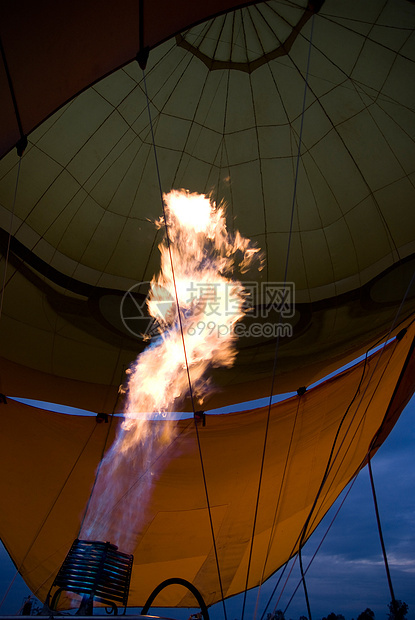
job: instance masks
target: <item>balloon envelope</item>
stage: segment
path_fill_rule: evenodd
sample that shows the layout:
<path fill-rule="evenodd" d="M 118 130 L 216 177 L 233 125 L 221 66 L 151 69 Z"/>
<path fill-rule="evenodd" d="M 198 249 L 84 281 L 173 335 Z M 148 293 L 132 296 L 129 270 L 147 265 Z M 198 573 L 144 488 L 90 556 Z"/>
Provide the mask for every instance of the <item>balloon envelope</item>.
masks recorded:
<path fill-rule="evenodd" d="M 280 336 L 275 391 L 286 392 L 310 383 L 351 359 L 387 332 L 406 293 L 399 321 L 413 311 L 413 290 L 406 291 L 413 271 L 414 229 L 413 146 L 414 118 L 414 7 L 408 2 L 342 4 L 326 1 L 314 16 L 301 3 L 261 3 L 218 16 L 150 50 L 145 79 L 136 60 L 102 80 L 62 107 L 29 136 L 14 203 L 18 158 L 14 150 L 1 161 L 2 241 L 6 249 L 12 211 L 12 234 L 2 321 L 2 356 L 19 365 L 26 380 L 2 390 L 18 395 L 71 404 L 87 409 L 112 411 L 124 371 L 144 345 L 140 335 L 147 327 L 146 320 L 131 322 L 123 298 L 131 288 L 144 314 L 148 282 L 159 267 L 158 243 L 162 234 L 153 227 L 161 212 L 161 192 L 177 187 L 208 194 L 227 205 L 229 227 L 254 240 L 264 253 L 265 269 L 243 275 L 254 311 L 245 320 L 246 330 L 238 340 L 238 357 L 233 369 L 212 372 L 219 392 L 211 397 L 211 407 L 270 394 L 276 339 Z M 6 13 L 5 54 L 20 112 L 36 107 L 33 88 L 45 106 L 45 117 L 65 100 L 60 83 L 82 73 L 84 65 L 74 57 L 70 75 L 55 66 L 57 56 L 69 53 L 61 40 L 51 37 L 43 5 L 24 9 L 13 4 Z M 45 40 L 54 45 L 47 57 L 31 55 L 27 62 L 34 63 L 54 87 L 20 85 L 20 80 L 32 80 L 34 75 L 22 63 L 21 33 L 12 34 L 13 25 L 22 22 L 33 29 L 31 37 L 43 51 Z M 74 4 L 67 27 L 59 21 L 60 36 L 76 36 L 88 28 L 96 7 L 92 2 L 87 9 Z M 107 72 L 131 58 L 131 32 L 126 28 L 124 45 L 105 46 L 107 57 L 113 48 L 112 63 L 100 72 Z M 100 37 L 108 36 L 108 16 L 116 12 L 121 20 L 133 20 L 127 9 L 110 10 L 104 3 Z M 285 313 L 278 303 L 285 282 L 292 283 Z M 105 50 L 91 39 L 91 59 Z M 148 110 L 151 114 L 158 170 L 155 163 Z M 152 47 L 165 37 L 161 34 L 147 44 Z M 26 131 L 41 119 L 23 122 Z M 87 84 L 71 84 L 72 94 Z M 206 15 L 220 11 L 206 4 Z M 36 13 L 36 30 L 29 22 Z"/>
<path fill-rule="evenodd" d="M 214 389 L 203 405 L 209 408 L 286 392 L 311 384 L 409 322 L 414 310 L 415 193 L 413 180 L 415 156 L 415 5 L 404 0 L 339 2 L 271 1 L 244 6 L 219 1 L 202 3 L 155 3 L 72 2 L 64 8 L 49 2 L 3 2 L 0 23 L 2 43 L 1 86 L 0 245 L 7 262 L 0 328 L 0 390 L 9 396 L 34 398 L 109 413 L 123 408 L 117 393 L 127 368 L 145 346 L 142 334 L 150 326 L 145 304 L 149 281 L 159 268 L 158 245 L 163 234 L 153 224 L 161 215 L 162 194 L 174 187 L 207 194 L 227 207 L 229 229 L 252 239 L 263 252 L 265 269 L 242 274 L 252 309 L 243 320 L 235 366 L 211 371 Z M 318 491 L 337 428 L 360 382 L 359 370 L 319 390 L 273 412 L 263 500 L 273 508 L 260 514 L 257 533 L 251 534 L 265 411 L 214 418 L 202 432 L 212 492 L 213 523 L 221 548 L 225 595 L 232 595 L 270 575 L 297 550 L 298 537 Z M 30 507 L 31 525 L 26 521 L 27 510 L 5 514 L 0 533 L 30 586 L 42 597 L 76 534 L 103 446 L 92 421 L 43 413 L 8 401 L 4 471 L 17 474 L 3 479 L 3 493 Z M 147 533 L 138 532 L 132 603 L 142 604 L 159 576 L 178 574 L 196 583 L 210 605 L 220 597 L 193 433 L 185 432 L 151 499 Z M 321 498 L 307 536 L 344 486 L 362 466 L 412 354 L 409 335 L 396 346 L 398 361 L 389 367 L 382 355 L 364 401 L 351 416 L 350 439 L 339 451 L 339 465 Z M 64 486 L 67 474 L 91 433 L 91 447 Z M 253 569 L 245 585 L 248 544 L 255 537 Z M 164 604 L 190 604 L 180 591 L 164 597 Z M 23 134 L 29 138 L 21 161 L 13 147 Z M 144 74 L 134 57 L 147 47 L 149 54 Z M 410 383 L 391 417 L 396 416 L 413 387 Z M 184 539 L 191 525 L 196 546 Z M 288 458 L 290 482 L 282 473 Z"/>

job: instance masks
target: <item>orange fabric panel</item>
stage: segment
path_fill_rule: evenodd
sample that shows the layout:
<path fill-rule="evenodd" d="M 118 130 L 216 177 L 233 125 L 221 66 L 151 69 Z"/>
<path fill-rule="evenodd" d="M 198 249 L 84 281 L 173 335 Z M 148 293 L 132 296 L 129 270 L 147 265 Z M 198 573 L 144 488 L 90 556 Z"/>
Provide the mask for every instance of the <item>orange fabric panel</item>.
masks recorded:
<path fill-rule="evenodd" d="M 269 422 L 264 469 L 249 581 L 250 588 L 268 577 L 297 551 L 298 539 L 323 478 L 335 437 L 338 433 L 330 468 L 307 533 L 311 533 L 343 488 L 362 466 L 373 439 L 377 435 L 399 379 L 405 379 L 405 398 L 400 397 L 401 407 L 414 388 L 413 376 L 408 383 L 402 371 L 411 348 L 414 330 L 413 326 L 400 342 L 393 342 L 370 359 L 365 369 L 362 363 L 298 397 L 273 405 Z M 34 409 L 11 401 L 2 407 L 1 468 L 0 493 L 8 500 L 0 516 L 0 535 L 26 582 L 38 597 L 44 598 L 59 567 L 78 532 L 108 428 L 106 424 L 96 425 L 94 419 L 69 416 Z M 129 605 L 142 605 L 153 589 L 165 578 L 185 577 L 200 590 L 208 605 L 218 600 L 220 595 L 199 456 L 193 420 L 178 422 L 178 433 L 166 463 L 142 512 L 144 525 L 130 533 L 137 539 Z M 267 416 L 267 408 L 252 411 L 207 417 L 206 426 L 198 429 L 224 592 L 227 597 L 244 589 Z M 179 587 L 171 587 L 160 594 L 156 604 L 167 606 L 193 606 L 193 600 Z M 118 521 L 113 518 L 108 534 L 109 541 L 117 536 Z"/>

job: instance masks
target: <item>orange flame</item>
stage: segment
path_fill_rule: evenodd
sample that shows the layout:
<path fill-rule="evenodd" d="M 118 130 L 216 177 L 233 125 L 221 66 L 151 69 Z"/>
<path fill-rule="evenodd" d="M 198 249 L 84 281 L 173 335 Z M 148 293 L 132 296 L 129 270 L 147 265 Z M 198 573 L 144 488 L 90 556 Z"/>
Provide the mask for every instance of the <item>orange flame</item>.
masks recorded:
<path fill-rule="evenodd" d="M 207 389 L 204 377 L 209 366 L 232 366 L 236 353 L 234 345 L 235 337 L 232 327 L 243 315 L 244 292 L 241 283 L 230 278 L 235 270 L 246 271 L 259 251 L 238 233 L 232 237 L 227 233 L 224 209 L 213 205 L 205 195 L 191 194 L 183 190 L 165 194 L 165 220 L 161 218 L 157 225 L 166 227 L 166 237 L 159 247 L 161 254 L 161 272 L 153 279 L 148 309 L 158 324 L 159 336 L 138 358 L 130 369 L 127 387 L 128 394 L 124 422 L 116 440 L 101 466 L 98 480 L 83 528 L 89 538 L 108 539 L 105 523 L 111 522 L 115 510 L 111 506 L 123 500 L 122 518 L 128 520 L 119 527 L 120 538 L 113 541 L 127 551 L 129 520 L 143 512 L 143 507 L 137 509 L 136 501 L 142 502 L 150 494 L 152 481 L 159 471 L 154 464 L 157 460 L 161 468 L 166 446 L 173 441 L 175 434 L 174 422 L 167 419 L 169 414 L 188 393 L 192 396 L 193 407 L 199 406 Z M 134 489 L 119 490 L 120 471 L 127 468 L 126 463 L 136 463 L 141 472 L 139 485 L 134 485 Z M 165 421 L 160 425 L 148 421 L 155 416 Z"/>

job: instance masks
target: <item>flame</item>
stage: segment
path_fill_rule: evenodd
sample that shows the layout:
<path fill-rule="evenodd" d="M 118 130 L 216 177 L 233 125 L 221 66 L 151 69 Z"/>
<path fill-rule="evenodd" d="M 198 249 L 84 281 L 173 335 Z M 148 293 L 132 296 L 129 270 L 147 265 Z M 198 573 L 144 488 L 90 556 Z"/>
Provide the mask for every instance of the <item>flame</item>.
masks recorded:
<path fill-rule="evenodd" d="M 118 539 L 110 538 L 126 552 L 136 542 L 129 539 L 137 528 L 154 480 L 161 471 L 169 454 L 168 447 L 174 440 L 176 426 L 167 416 L 189 394 L 195 407 L 199 407 L 207 391 L 206 371 L 211 366 L 232 366 L 236 353 L 234 345 L 235 337 L 232 327 L 243 316 L 244 290 L 240 282 L 231 278 L 236 270 L 244 272 L 258 255 L 259 250 L 252 247 L 249 241 L 237 233 L 232 236 L 227 233 L 224 209 L 210 202 L 208 196 L 175 190 L 164 196 L 165 205 L 164 216 L 155 224 L 159 227 L 165 226 L 167 235 L 159 247 L 161 255 L 161 271 L 152 281 L 148 309 L 158 324 L 159 337 L 137 359 L 128 371 L 127 398 L 123 424 L 113 445 L 102 462 L 82 530 L 84 538 L 108 540 L 108 532 L 115 520 L 118 524 Z"/>

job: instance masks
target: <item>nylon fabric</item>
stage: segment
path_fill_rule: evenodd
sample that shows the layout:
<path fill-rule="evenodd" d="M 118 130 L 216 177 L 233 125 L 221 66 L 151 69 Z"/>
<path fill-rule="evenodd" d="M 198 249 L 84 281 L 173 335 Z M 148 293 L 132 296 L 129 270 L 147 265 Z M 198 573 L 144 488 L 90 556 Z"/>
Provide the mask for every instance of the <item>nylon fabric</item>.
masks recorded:
<path fill-rule="evenodd" d="M 287 281 L 294 285 L 289 311 L 282 315 L 271 301 L 284 276 L 311 24 L 305 1 L 275 2 L 271 0 L 223 14 L 225 3 L 216 2 L 169 15 L 172 36 L 182 29 L 179 39 L 166 37 L 167 22 L 150 18 L 158 3 L 145 3 L 145 24 L 155 31 L 145 43 L 152 47 L 145 74 L 163 192 L 175 187 L 211 194 L 214 201 L 227 203 L 228 227 L 254 240 L 264 253 L 265 269 L 242 275 L 254 309 L 243 321 L 235 368 L 212 371 L 213 384 L 218 388 L 206 404 L 212 407 L 269 395 L 277 328 L 285 329 L 280 340 L 276 390 L 282 393 L 314 381 L 360 354 L 387 332 L 414 270 L 415 223 L 413 175 L 415 113 L 414 109 L 415 7 L 410 2 L 348 2 L 346 13 L 339 3 L 327 0 L 315 15 Z M 25 131 L 30 132 L 17 199 L 0 337 L 2 357 L 24 367 L 24 376 L 45 373 L 45 382 L 32 390 L 3 373 L 3 390 L 13 394 L 90 408 L 96 392 L 117 391 L 125 370 L 145 346 L 142 335 L 148 327 L 145 303 L 149 279 L 158 271 L 161 234 L 154 226 L 161 209 L 142 72 L 136 62 L 129 64 L 137 23 L 137 3 L 100 4 L 101 25 L 77 52 L 87 54 L 81 63 L 64 37 L 81 41 L 98 9 L 92 1 L 79 19 L 80 4 L 76 1 L 54 30 L 63 34 L 49 43 L 63 48 L 46 59 L 40 37 L 55 14 L 48 3 L 10 5 L 4 16 L 4 45 L 22 114 L 49 114 L 63 102 L 67 103 L 37 127 L 38 120 L 24 120 Z M 14 150 L 0 160 L 0 250 L 5 253 L 18 161 Z M 123 305 L 125 293 L 132 287 L 143 317 L 130 318 Z M 409 291 L 400 319 L 414 311 L 414 290 Z M 23 65 L 24 46 L 36 40 Z M 33 81 L 29 89 L 19 83 L 24 76 Z M 83 387 L 79 393 L 71 388 L 73 380 Z M 89 65 L 98 54 L 95 75 Z"/>
<path fill-rule="evenodd" d="M 106 435 L 106 424 L 98 425 L 65 487 L 61 488 L 95 422 L 93 418 L 70 416 L 43 411 L 10 400 L 2 409 L 3 429 L 2 435 L 0 493 L 8 499 L 0 517 L 0 532 L 5 545 L 29 586 L 40 598 L 44 598 L 52 580 L 78 530 Z M 257 524 L 250 573 L 249 588 L 257 584 L 263 572 L 267 578 L 297 550 L 298 538 L 320 485 L 339 424 L 354 395 L 362 374 L 362 363 L 310 390 L 301 397 L 296 423 L 293 431 L 298 402 L 295 397 L 272 406 Z M 189 580 L 199 589 L 208 605 L 220 600 L 220 594 L 193 420 L 178 421 L 179 431 L 163 470 L 143 510 L 146 527 L 131 534 L 137 538 L 129 605 L 143 605 L 150 592 L 164 579 L 174 576 Z M 244 589 L 267 408 L 250 411 L 207 417 L 207 424 L 199 432 L 225 597 Z M 394 342 L 370 358 L 358 396 L 354 401 L 341 428 L 332 464 L 307 532 L 308 537 L 341 491 L 363 465 L 375 435 L 379 446 L 393 424 L 414 388 L 414 378 L 402 373 L 412 346 L 414 331 L 413 324 L 401 342 Z M 158 604 L 165 606 L 190 606 L 194 604 L 179 586 L 161 592 Z M 288 450 L 286 438 L 293 436 L 275 522 L 274 517 Z M 392 398 L 400 375 L 405 388 L 395 403 Z M 116 511 L 123 507 L 117 506 L 110 527 L 117 529 Z M 128 476 L 129 471 L 116 474 Z M 387 411 L 387 419 L 380 424 Z"/>

